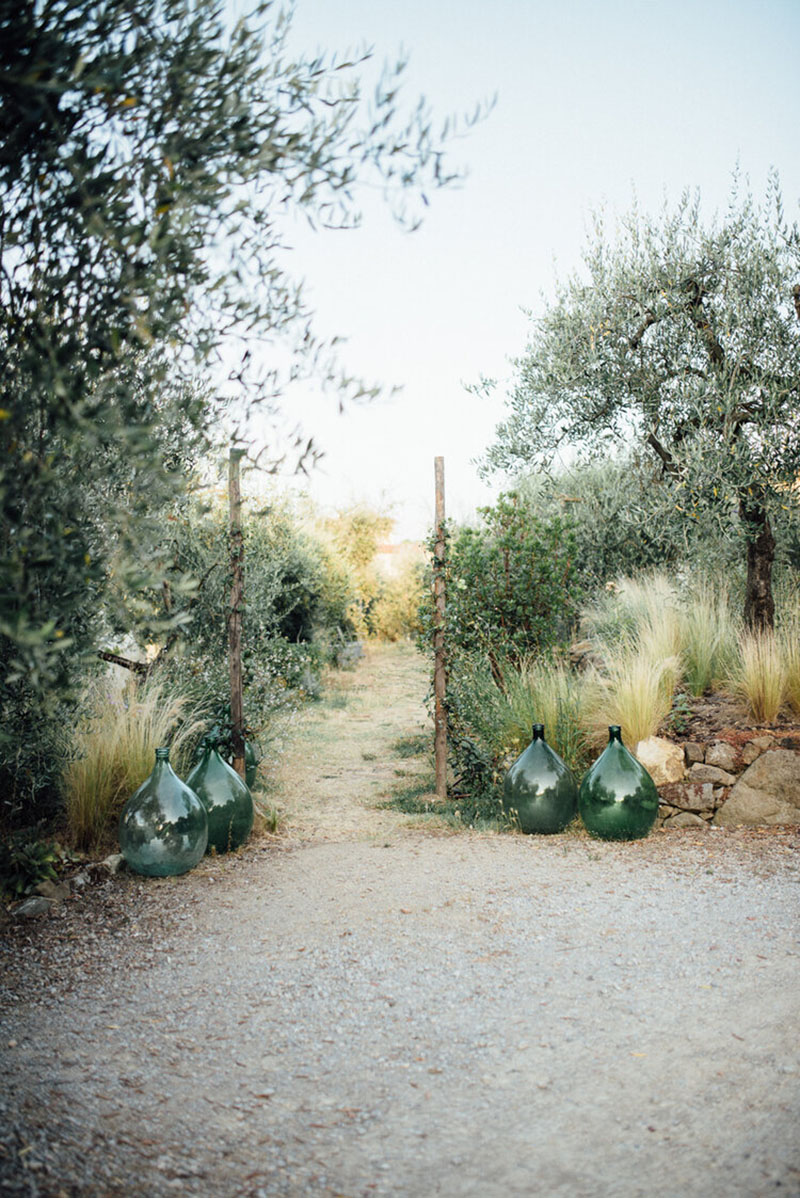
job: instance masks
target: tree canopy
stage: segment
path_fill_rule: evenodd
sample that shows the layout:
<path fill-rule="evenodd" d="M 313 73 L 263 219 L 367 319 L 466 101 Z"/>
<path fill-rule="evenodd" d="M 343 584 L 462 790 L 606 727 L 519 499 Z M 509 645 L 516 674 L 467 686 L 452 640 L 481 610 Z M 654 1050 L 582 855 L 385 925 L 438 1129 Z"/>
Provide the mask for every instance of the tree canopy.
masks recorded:
<path fill-rule="evenodd" d="M 487 456 L 487 467 L 517 470 L 548 463 L 566 446 L 588 456 L 607 456 L 615 447 L 637 445 L 659 463 L 671 520 L 718 519 L 736 524 L 748 565 L 746 617 L 755 626 L 771 625 L 774 611 L 771 582 L 774 542 L 771 522 L 776 511 L 796 501 L 792 492 L 800 471 L 800 231 L 784 215 L 777 178 L 772 178 L 763 207 L 736 184 L 724 215 L 704 222 L 699 197 L 685 194 L 679 204 L 653 220 L 634 209 L 623 222 L 613 242 L 598 217 L 584 253 L 585 273 L 568 279 L 533 324 L 529 345 L 517 364 L 517 382 L 509 400 L 510 413 Z"/>

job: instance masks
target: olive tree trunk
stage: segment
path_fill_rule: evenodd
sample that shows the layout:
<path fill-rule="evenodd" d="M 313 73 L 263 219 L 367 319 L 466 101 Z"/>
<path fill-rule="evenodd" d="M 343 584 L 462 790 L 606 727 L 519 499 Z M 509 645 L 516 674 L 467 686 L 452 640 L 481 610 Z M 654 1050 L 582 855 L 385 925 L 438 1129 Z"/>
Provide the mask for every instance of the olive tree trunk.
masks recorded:
<path fill-rule="evenodd" d="M 772 587 L 772 574 L 775 555 L 775 541 L 767 511 L 757 499 L 749 496 L 740 500 L 739 512 L 747 534 L 747 572 L 744 616 L 746 625 L 753 630 L 771 630 L 774 626 L 774 601 Z"/>

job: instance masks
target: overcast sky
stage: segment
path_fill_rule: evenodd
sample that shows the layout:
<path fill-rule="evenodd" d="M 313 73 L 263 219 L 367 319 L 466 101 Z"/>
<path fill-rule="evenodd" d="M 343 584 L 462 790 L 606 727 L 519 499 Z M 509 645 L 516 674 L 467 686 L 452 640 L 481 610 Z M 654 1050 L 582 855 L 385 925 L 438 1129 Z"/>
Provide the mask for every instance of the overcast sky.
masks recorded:
<path fill-rule="evenodd" d="M 495 110 L 476 130 L 453 146 L 453 160 L 470 171 L 463 187 L 434 194 L 423 227 L 411 235 L 398 230 L 381 204 L 369 202 L 364 228 L 355 232 L 293 231 L 292 271 L 304 279 L 320 333 L 345 337 L 344 362 L 355 374 L 403 389 L 394 400 L 337 413 L 335 401 L 306 387 L 291 396 L 292 415 L 302 420 L 327 453 L 309 484 L 312 495 L 329 507 L 361 501 L 394 509 L 397 536 L 423 536 L 433 519 L 433 456 L 445 457 L 448 515 L 462 520 L 497 490 L 481 484 L 472 460 L 483 453 L 503 412 L 501 387 L 494 402 L 477 400 L 464 389 L 482 375 L 509 379 L 512 359 L 525 349 L 528 321 L 523 309 L 536 310 L 559 275 L 577 267 L 590 210 L 603 205 L 611 218 L 629 209 L 635 192 L 641 207 L 652 211 L 687 187 L 700 189 L 708 210 L 724 206 L 737 160 L 757 196 L 763 195 L 770 166 L 780 171 L 787 214 L 795 214 L 800 193 L 800 0 L 559 0 L 403 0 L 297 0 L 291 43 L 309 52 L 371 45 L 378 61 L 394 60 L 402 47 L 410 56 L 406 88 L 409 104 L 422 92 L 441 116 L 472 110 L 476 102 L 497 95 Z"/>

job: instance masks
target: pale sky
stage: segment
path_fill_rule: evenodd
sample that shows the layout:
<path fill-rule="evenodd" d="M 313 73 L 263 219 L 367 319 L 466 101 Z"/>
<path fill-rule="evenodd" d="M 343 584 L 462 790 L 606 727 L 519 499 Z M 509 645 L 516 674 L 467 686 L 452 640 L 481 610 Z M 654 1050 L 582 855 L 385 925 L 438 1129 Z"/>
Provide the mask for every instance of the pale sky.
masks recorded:
<path fill-rule="evenodd" d="M 377 61 L 394 60 L 402 47 L 410 57 L 406 88 L 409 106 L 422 92 L 440 116 L 470 111 L 479 100 L 497 95 L 497 105 L 486 121 L 452 148 L 453 161 L 470 171 L 463 187 L 433 194 L 423 228 L 410 235 L 395 228 L 385 208 L 370 198 L 365 226 L 356 232 L 292 230 L 291 268 L 305 282 L 320 333 L 345 337 L 342 359 L 351 372 L 402 390 L 395 399 L 336 413 L 336 401 L 305 386 L 289 396 L 290 416 L 303 424 L 327 452 L 308 485 L 312 495 L 328 507 L 361 501 L 394 509 L 397 537 L 422 537 L 433 522 L 433 456 L 445 457 L 448 516 L 462 520 L 498 490 L 480 483 L 473 460 L 485 451 L 503 414 L 502 387 L 492 402 L 471 397 L 463 387 L 481 376 L 510 378 L 510 360 L 524 351 L 529 323 L 522 309 L 536 310 L 557 276 L 577 268 L 589 213 L 603 205 L 611 223 L 634 199 L 648 212 L 698 186 L 708 210 L 724 207 L 737 161 L 760 199 L 771 166 L 780 172 L 787 215 L 797 214 L 800 195 L 800 99 L 800 0 L 560 0 L 403 0 L 297 0 L 291 43 L 310 51 L 372 45 Z"/>

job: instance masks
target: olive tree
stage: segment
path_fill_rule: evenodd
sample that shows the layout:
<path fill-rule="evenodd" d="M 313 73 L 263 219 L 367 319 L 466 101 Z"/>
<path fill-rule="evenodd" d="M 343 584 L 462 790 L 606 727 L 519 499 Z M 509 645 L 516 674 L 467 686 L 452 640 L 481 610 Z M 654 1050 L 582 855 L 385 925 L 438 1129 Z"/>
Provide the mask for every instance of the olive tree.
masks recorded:
<path fill-rule="evenodd" d="M 718 520 L 733 526 L 747 564 L 745 618 L 756 628 L 773 625 L 774 513 L 795 502 L 792 493 L 800 468 L 800 233 L 784 216 L 777 179 L 772 177 L 763 207 L 735 185 L 727 210 L 719 218 L 704 222 L 698 196 L 685 195 L 677 206 L 652 219 L 635 210 L 622 221 L 616 241 L 609 239 L 600 219 L 596 220 L 584 254 L 585 271 L 568 279 L 532 325 L 531 341 L 517 364 L 517 380 L 509 401 L 510 412 L 486 458 L 488 468 L 519 469 L 550 462 L 566 446 L 587 456 L 602 457 L 621 445 L 637 445 L 659 465 L 666 501 L 663 518 L 678 521 Z"/>
<path fill-rule="evenodd" d="M 198 456 L 206 452 L 229 405 L 276 404 L 282 378 L 263 362 L 286 361 L 284 376 L 310 369 L 334 378 L 338 369 L 315 336 L 301 288 L 286 270 L 286 215 L 301 213 L 313 222 L 346 226 L 359 222 L 359 187 L 382 186 L 398 218 L 412 227 L 429 190 L 449 182 L 442 149 L 446 130 L 435 132 L 423 101 L 404 110 L 399 91 L 402 62 L 369 85 L 366 57 L 291 57 L 286 50 L 289 13 L 264 2 L 234 26 L 217 0 L 0 0 L 0 702 L 6 734 L 9 708 L 31 710 L 64 693 L 75 656 L 97 644 L 97 616 L 111 578 L 118 596 L 127 597 L 162 568 L 147 521 L 188 485 Z"/>

